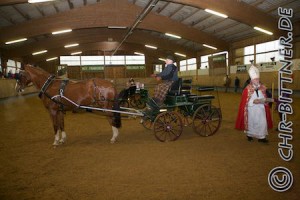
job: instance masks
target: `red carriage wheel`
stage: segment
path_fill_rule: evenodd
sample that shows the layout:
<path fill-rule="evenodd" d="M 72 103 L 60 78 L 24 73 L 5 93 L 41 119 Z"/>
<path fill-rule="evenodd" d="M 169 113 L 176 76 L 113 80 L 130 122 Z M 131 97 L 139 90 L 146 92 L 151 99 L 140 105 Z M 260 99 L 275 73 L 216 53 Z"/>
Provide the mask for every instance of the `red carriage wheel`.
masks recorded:
<path fill-rule="evenodd" d="M 207 104 L 200 106 L 195 112 L 193 118 L 193 128 L 196 133 L 201 136 L 210 136 L 216 133 L 220 127 L 222 118 L 220 110 L 214 106 L 209 104 Z"/>
<path fill-rule="evenodd" d="M 171 112 L 164 112 L 159 114 L 156 118 L 153 124 L 153 129 L 155 136 L 159 141 L 164 142 L 170 141 L 174 141 L 178 139 L 182 133 L 183 129 L 183 125 L 180 115 L 173 111 Z"/>
<path fill-rule="evenodd" d="M 127 100 L 121 100 L 119 104 L 121 108 L 122 107 L 128 108 L 129 106 L 129 104 Z"/>
<path fill-rule="evenodd" d="M 153 122 L 151 118 L 152 117 L 147 116 L 143 116 L 145 117 L 142 117 L 142 122 L 141 122 L 144 128 L 148 129 L 149 130 L 153 129 L 152 128 Z"/>

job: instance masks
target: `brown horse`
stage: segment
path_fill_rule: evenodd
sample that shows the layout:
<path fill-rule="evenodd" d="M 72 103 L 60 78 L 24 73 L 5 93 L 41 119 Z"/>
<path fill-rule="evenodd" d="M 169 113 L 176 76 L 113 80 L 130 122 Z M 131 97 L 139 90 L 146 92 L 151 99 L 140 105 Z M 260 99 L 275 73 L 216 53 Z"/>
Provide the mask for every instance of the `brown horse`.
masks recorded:
<path fill-rule="evenodd" d="M 107 109 L 117 112 L 105 112 L 112 127 L 113 135 L 110 142 L 115 143 L 119 133 L 117 129 L 121 127 L 121 117 L 117 110 L 119 110 L 118 96 L 115 88 L 111 82 L 101 79 L 95 78 L 77 82 L 57 79 L 51 74 L 40 68 L 29 65 L 25 65 L 23 70 L 20 71 L 16 89 L 19 93 L 32 82 L 40 91 L 39 95 L 44 105 L 49 112 L 53 123 L 55 137 L 53 145 L 63 144 L 66 139 L 66 134 L 64 130 L 64 112 L 78 108 L 81 106 L 93 107 Z"/>

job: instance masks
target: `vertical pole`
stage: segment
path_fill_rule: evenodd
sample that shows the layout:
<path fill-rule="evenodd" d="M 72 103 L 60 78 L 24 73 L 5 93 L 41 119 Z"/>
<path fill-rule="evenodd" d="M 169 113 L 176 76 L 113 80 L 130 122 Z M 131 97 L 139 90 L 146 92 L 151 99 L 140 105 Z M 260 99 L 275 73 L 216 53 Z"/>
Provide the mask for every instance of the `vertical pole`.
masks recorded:
<path fill-rule="evenodd" d="M 273 102 L 271 108 L 272 112 L 271 113 L 272 121 L 274 121 L 274 103 L 276 102 Z M 272 81 L 272 97 L 274 100 L 274 81 Z"/>

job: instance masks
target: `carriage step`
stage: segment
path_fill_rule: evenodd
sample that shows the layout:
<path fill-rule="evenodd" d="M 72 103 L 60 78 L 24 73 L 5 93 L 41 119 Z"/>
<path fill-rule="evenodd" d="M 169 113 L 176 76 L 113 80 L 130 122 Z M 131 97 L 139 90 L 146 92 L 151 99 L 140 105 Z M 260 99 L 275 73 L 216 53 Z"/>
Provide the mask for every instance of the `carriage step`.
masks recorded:
<path fill-rule="evenodd" d="M 178 103 L 186 103 L 187 101 L 187 100 L 186 96 L 172 96 L 168 95 L 167 94 L 166 99 L 164 103 L 168 105 L 176 105 Z"/>
<path fill-rule="evenodd" d="M 203 100 L 211 100 L 215 98 L 213 95 L 202 95 L 200 96 L 189 96 L 188 99 L 189 102 L 195 102 Z"/>

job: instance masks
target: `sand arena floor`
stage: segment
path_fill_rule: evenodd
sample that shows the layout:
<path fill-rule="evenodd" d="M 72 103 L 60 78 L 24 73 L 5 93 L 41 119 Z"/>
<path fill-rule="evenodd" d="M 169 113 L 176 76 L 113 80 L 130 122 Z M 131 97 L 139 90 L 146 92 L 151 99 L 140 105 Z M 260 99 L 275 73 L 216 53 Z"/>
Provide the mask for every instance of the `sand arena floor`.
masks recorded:
<path fill-rule="evenodd" d="M 278 156 L 278 132 L 271 130 L 269 136 L 269 144 L 247 141 L 244 134 L 234 129 L 236 114 L 241 94 L 227 93 L 219 93 L 223 118 L 220 130 L 213 136 L 204 138 L 196 135 L 190 127 L 186 127 L 181 137 L 176 142 L 162 143 L 156 140 L 152 132 L 145 129 L 139 123 L 139 119 L 124 119 L 118 142 L 110 145 L 111 128 L 104 117 L 89 113 L 66 114 L 65 125 L 68 138 L 66 144 L 57 148 L 52 147 L 54 137 L 49 115 L 36 95 L 0 100 L 0 200 L 19 200 L 23 199 L 38 200 L 76 200 L 115 199 L 119 200 L 128 199 L 157 199 L 161 200 L 168 199 L 177 200 L 190 199 L 208 199 L 212 200 L 237 199 L 249 200 L 258 199 L 271 200 L 284 199 L 295 200 L 300 198 L 300 138 L 299 134 L 300 124 L 300 99 L 294 98 L 294 114 L 288 118 L 293 121 L 294 137 L 292 141 L 294 156 L 293 161 L 285 162 Z M 293 173 L 294 183 L 290 190 L 282 193 L 276 192 L 269 187 L 267 177 L 270 170 L 278 166 L 286 167 Z M 278 124 L 278 114 L 274 112 L 274 123 Z"/>

